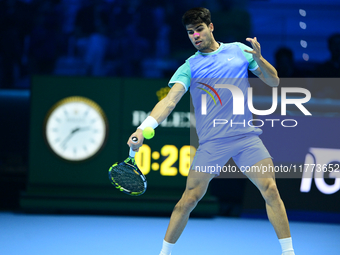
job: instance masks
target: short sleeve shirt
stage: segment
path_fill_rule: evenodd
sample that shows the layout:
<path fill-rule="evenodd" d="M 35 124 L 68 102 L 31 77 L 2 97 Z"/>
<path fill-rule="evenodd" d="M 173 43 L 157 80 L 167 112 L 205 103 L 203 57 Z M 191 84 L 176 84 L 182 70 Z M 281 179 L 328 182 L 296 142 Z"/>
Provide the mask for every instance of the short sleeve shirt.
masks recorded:
<path fill-rule="evenodd" d="M 244 51 L 245 49 L 252 50 L 251 48 L 239 42 L 233 43 L 221 43 L 219 48 L 215 52 L 205 53 L 197 52 L 192 56 L 188 58 L 184 64 L 179 67 L 172 77 L 169 82 L 170 87 L 176 83 L 182 84 L 186 90 L 190 90 L 192 100 L 195 110 L 196 128 L 200 143 L 221 137 L 227 137 L 241 135 L 247 133 L 256 131 L 256 128 L 247 124 L 252 119 L 252 115 L 247 106 L 249 82 L 248 81 L 248 70 L 252 71 L 257 69 L 258 67 L 251 54 Z M 232 91 L 226 88 L 220 88 L 219 84 L 226 84 L 235 86 L 240 96 L 243 94 L 244 106 L 244 114 L 234 114 L 233 101 L 234 101 Z M 216 125 L 218 119 L 220 123 L 226 123 Z M 205 113 L 202 109 L 205 108 Z"/>

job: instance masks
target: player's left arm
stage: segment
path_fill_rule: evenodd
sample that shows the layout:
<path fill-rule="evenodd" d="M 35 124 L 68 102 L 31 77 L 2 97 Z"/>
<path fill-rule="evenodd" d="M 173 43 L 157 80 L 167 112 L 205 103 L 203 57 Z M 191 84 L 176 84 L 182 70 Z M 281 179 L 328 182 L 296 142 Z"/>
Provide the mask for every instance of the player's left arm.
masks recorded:
<path fill-rule="evenodd" d="M 254 75 L 258 76 L 260 79 L 268 85 L 272 87 L 277 87 L 279 84 L 279 78 L 276 70 L 266 59 L 265 60 L 261 54 L 261 48 L 259 42 L 258 42 L 256 37 L 252 38 L 247 38 L 246 40 L 251 43 L 253 49 L 251 50 L 244 50 L 244 51 L 252 54 L 254 59 L 258 65 L 258 68 L 253 71 L 252 71 Z"/>

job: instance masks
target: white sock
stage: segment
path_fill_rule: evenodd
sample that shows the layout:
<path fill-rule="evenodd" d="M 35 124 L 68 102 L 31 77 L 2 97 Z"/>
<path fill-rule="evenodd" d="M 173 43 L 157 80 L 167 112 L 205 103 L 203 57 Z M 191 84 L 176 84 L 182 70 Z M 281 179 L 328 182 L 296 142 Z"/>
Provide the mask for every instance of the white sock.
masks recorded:
<path fill-rule="evenodd" d="M 163 240 L 163 244 L 162 249 L 160 253 L 160 255 L 171 255 L 171 252 L 175 244 L 173 243 L 168 243 L 167 241 Z"/>
<path fill-rule="evenodd" d="M 292 239 L 290 236 L 289 238 L 279 239 L 280 245 L 281 243 L 282 253 L 284 255 L 295 255 L 292 243 Z"/>

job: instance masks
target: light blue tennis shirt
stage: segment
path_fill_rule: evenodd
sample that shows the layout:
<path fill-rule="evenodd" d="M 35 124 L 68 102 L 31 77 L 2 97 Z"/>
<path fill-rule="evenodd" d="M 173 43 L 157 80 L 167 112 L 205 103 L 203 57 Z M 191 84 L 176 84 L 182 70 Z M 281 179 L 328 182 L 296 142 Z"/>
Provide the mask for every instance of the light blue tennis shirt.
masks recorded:
<path fill-rule="evenodd" d="M 219 48 L 216 51 L 208 53 L 196 52 L 192 57 L 188 58 L 184 64 L 180 66 L 170 80 L 168 85 L 171 87 L 176 83 L 182 84 L 186 90 L 190 90 L 196 118 L 196 129 L 199 139 L 200 144 L 212 139 L 237 136 L 253 132 L 257 134 L 261 134 L 262 130 L 252 126 L 260 124 L 256 123 L 248 122 L 252 120 L 252 114 L 248 108 L 248 90 L 249 86 L 248 77 L 248 68 L 251 72 L 259 67 L 250 53 L 244 52 L 244 49 L 252 50 L 251 48 L 241 43 L 236 42 L 234 43 L 221 43 Z M 219 84 L 232 85 L 237 87 L 242 91 L 244 100 L 244 114 L 233 114 L 233 99 L 232 92 L 227 88 L 217 88 Z M 243 100 L 238 95 L 238 101 Z"/>

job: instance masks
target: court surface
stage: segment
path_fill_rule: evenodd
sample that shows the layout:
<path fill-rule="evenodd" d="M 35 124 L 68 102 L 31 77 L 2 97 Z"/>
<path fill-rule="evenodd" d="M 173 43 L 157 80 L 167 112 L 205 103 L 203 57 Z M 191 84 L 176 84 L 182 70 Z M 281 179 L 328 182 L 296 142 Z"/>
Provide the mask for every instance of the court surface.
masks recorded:
<path fill-rule="evenodd" d="M 0 212 L 0 255 L 114 255 L 118 254 L 125 255 L 159 255 L 163 237 L 168 223 L 168 218 L 162 217 L 97 216 L 79 215 L 50 215 L 20 214 L 8 212 Z M 273 228 L 267 220 L 257 219 L 229 218 L 218 217 L 214 218 L 196 218 L 190 219 L 186 229 L 174 249 L 172 255 L 218 255 L 222 254 L 243 255 L 281 255 L 281 249 L 275 235 Z M 340 224 L 310 223 L 292 221 L 291 228 L 296 255 L 340 255 Z"/>

